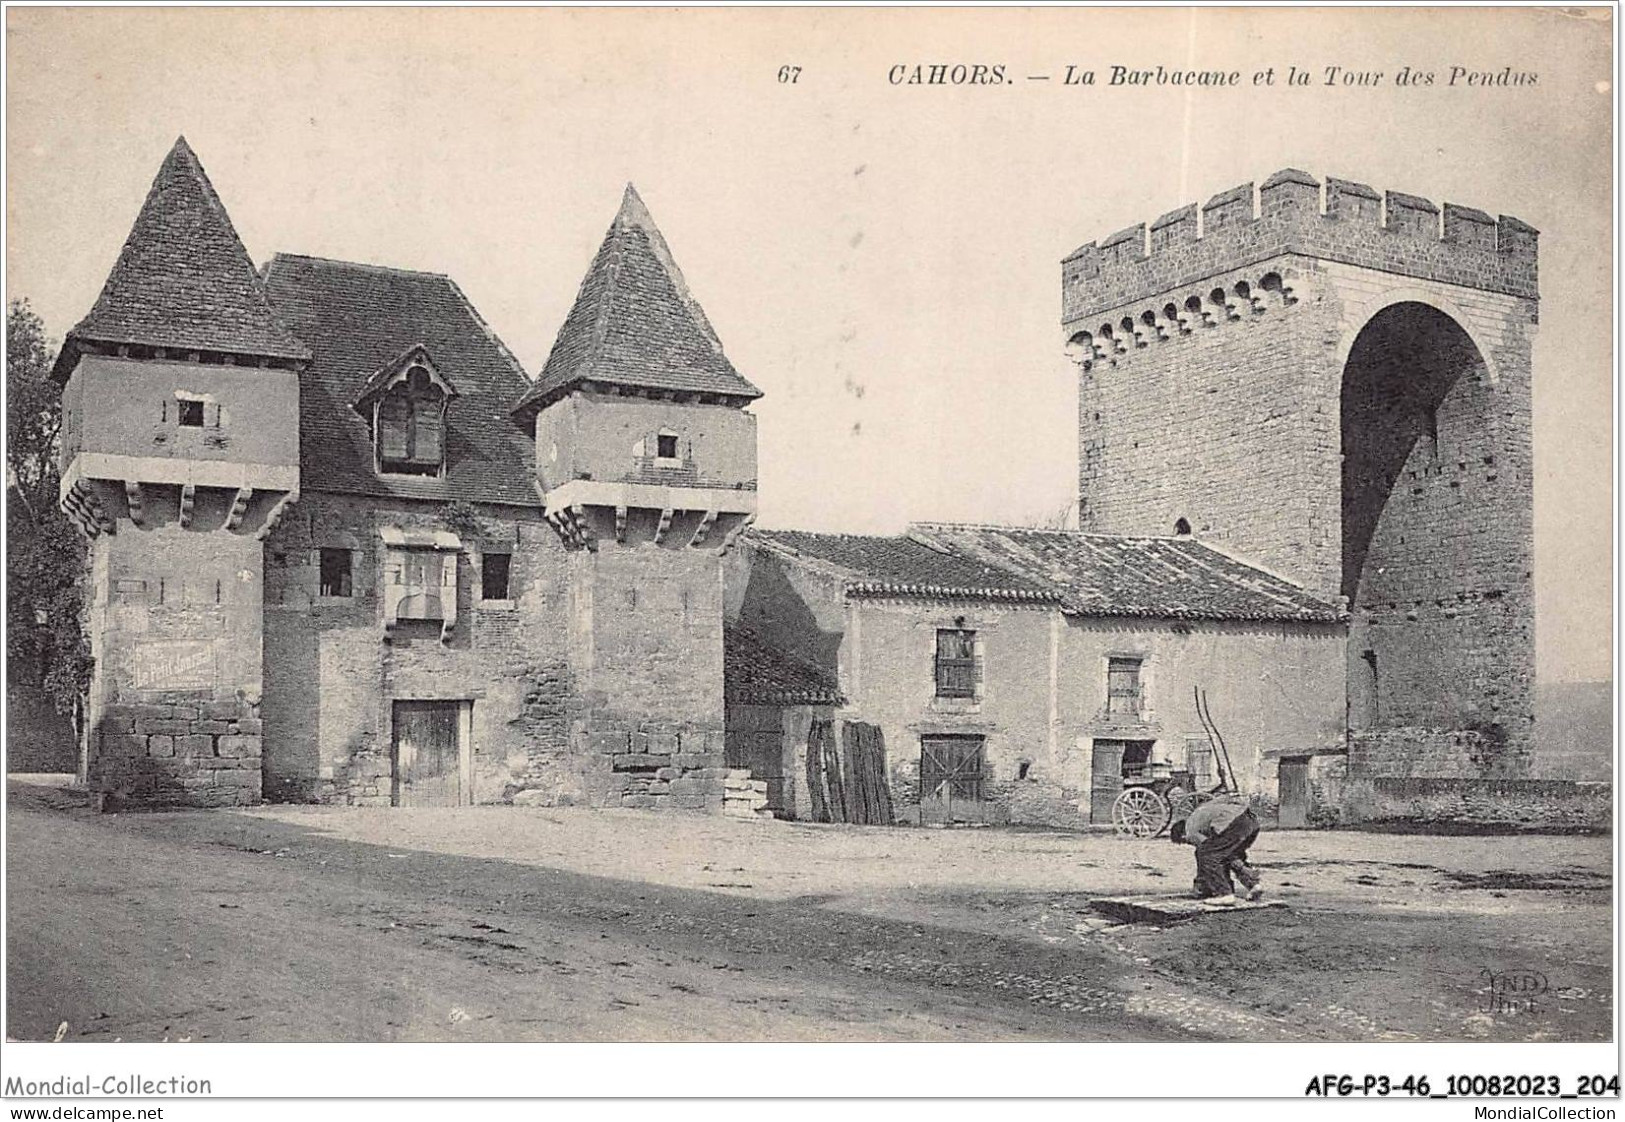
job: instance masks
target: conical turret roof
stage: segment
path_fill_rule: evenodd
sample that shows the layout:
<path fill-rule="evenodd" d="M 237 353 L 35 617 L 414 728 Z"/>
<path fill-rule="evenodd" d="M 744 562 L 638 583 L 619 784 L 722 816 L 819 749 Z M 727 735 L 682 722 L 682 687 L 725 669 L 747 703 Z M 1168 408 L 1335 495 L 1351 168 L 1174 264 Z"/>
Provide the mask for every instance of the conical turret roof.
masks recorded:
<path fill-rule="evenodd" d="M 646 390 L 712 394 L 748 399 L 762 394 L 733 368 L 707 318 L 690 291 L 664 239 L 634 187 L 628 184 L 619 210 L 582 283 L 539 378 L 515 406 L 515 413 L 536 409 L 584 381 Z"/>
<path fill-rule="evenodd" d="M 67 336 L 56 372 L 65 376 L 82 344 L 127 344 L 287 359 L 307 359 L 310 352 L 290 333 L 273 312 L 261 280 L 195 153 L 181 136 L 164 161 L 93 309 Z"/>

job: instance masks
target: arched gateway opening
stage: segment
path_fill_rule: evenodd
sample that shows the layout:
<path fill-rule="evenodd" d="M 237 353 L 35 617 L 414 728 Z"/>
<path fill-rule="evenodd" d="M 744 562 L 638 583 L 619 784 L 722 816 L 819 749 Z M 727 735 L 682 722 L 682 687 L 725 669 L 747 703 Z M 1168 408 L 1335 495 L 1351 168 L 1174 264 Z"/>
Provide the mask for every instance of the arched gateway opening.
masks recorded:
<path fill-rule="evenodd" d="M 1348 659 L 1349 717 L 1351 731 L 1421 728 L 1442 732 L 1472 728 L 1494 740 L 1494 667 L 1479 666 L 1496 600 L 1505 594 L 1504 560 L 1496 527 L 1481 524 L 1493 516 L 1495 420 L 1485 359 L 1465 330 L 1449 315 L 1421 302 L 1400 302 L 1378 311 L 1356 336 L 1343 372 L 1341 392 L 1342 501 L 1342 593 L 1350 599 L 1351 619 Z"/>

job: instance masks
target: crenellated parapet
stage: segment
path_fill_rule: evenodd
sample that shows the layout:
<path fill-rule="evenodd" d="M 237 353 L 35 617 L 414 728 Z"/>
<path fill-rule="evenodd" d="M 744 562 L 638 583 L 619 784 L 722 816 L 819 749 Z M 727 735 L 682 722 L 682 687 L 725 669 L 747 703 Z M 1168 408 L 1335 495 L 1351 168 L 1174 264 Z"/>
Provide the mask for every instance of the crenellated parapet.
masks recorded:
<path fill-rule="evenodd" d="M 1063 318 L 1070 331 L 1091 327 L 1086 321 L 1135 303 L 1288 254 L 1300 254 L 1414 277 L 1537 299 L 1538 231 L 1520 220 L 1449 203 L 1440 207 L 1428 200 L 1396 191 L 1380 192 L 1364 184 L 1330 177 L 1323 182 L 1301 171 L 1286 168 L 1256 186 L 1249 182 L 1214 196 L 1200 207 L 1193 203 L 1078 248 L 1063 261 Z"/>

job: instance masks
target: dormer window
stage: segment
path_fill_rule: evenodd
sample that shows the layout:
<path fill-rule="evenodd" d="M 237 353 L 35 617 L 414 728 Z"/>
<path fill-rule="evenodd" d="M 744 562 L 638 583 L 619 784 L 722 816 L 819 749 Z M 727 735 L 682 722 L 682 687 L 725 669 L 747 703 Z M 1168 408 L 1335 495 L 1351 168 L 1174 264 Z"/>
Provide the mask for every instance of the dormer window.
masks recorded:
<path fill-rule="evenodd" d="M 441 475 L 445 469 L 446 416 L 456 389 L 436 370 L 425 349 L 420 344 L 370 377 L 355 405 L 371 422 L 377 471 L 384 474 Z"/>
<path fill-rule="evenodd" d="M 444 423 L 446 396 L 432 381 L 424 367 L 415 366 L 409 369 L 406 379 L 388 389 L 377 404 L 376 441 L 379 471 L 392 473 L 439 475 L 444 463 Z"/>

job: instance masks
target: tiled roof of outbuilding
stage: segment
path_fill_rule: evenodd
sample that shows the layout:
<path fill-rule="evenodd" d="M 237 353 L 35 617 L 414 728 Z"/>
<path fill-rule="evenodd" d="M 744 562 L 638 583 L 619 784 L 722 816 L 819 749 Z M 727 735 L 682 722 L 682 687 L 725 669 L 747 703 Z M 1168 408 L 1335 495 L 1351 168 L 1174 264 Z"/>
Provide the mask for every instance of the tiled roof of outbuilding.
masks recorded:
<path fill-rule="evenodd" d="M 454 500 L 537 506 L 532 442 L 509 414 L 510 403 L 530 385 L 521 367 L 451 279 L 442 275 L 278 253 L 267 266 L 265 283 L 276 310 L 313 355 L 301 378 L 301 476 L 306 490 L 436 500 Z M 435 366 L 459 392 L 447 414 L 445 478 L 376 474 L 369 422 L 352 407 L 370 378 L 417 344 L 423 344 Z"/>
<path fill-rule="evenodd" d="M 55 371 L 59 378 L 68 375 L 82 343 L 127 344 L 197 352 L 218 352 L 292 360 L 307 358 L 308 350 L 276 316 L 255 268 L 197 157 L 183 137 L 178 139 L 162 164 L 99 297 L 89 313 L 68 333 Z"/>
<path fill-rule="evenodd" d="M 758 398 L 761 392 L 734 369 L 636 190 L 628 183 L 620 209 L 587 272 L 537 382 L 513 403 L 516 413 L 535 409 L 574 386 L 587 381 L 649 390 L 726 395 L 735 398 Z"/>
<path fill-rule="evenodd" d="M 1334 622 L 1345 618 L 1344 612 L 1297 585 L 1227 555 L 1190 537 L 1133 537 L 1065 531 L 966 525 L 922 524 L 911 528 L 913 538 L 1018 573 L 1054 588 L 1064 599 L 1064 608 L 1069 614 L 1224 620 Z"/>
<path fill-rule="evenodd" d="M 908 538 L 815 533 L 796 531 L 750 530 L 750 538 L 847 571 L 847 595 L 1037 601 L 1059 601 L 1059 594 L 1044 584 L 946 548 L 936 548 Z"/>
<path fill-rule="evenodd" d="M 731 626 L 724 629 L 725 697 L 730 703 L 793 705 L 842 705 L 845 701 L 833 676 L 774 647 L 745 627 Z"/>

